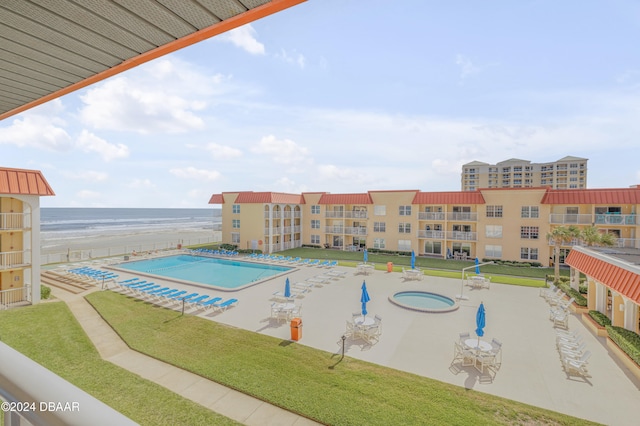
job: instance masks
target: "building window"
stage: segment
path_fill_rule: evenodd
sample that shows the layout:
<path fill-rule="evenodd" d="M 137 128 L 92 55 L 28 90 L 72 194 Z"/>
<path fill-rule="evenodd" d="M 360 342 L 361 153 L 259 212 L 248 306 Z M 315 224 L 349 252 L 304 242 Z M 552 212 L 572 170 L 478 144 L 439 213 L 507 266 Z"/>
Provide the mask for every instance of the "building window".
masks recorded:
<path fill-rule="evenodd" d="M 521 226 L 521 238 L 524 239 L 538 239 L 539 235 L 539 227 L 535 226 Z"/>
<path fill-rule="evenodd" d="M 320 214 L 320 206 L 318 205 L 312 205 L 311 208 L 311 214 Z"/>
<path fill-rule="evenodd" d="M 233 219 L 232 222 L 232 228 L 237 229 L 241 228 L 240 227 L 240 220 L 238 219 Z"/>
<path fill-rule="evenodd" d="M 411 206 L 399 206 L 399 215 L 402 216 L 411 216 Z"/>
<path fill-rule="evenodd" d="M 374 222 L 374 232 L 386 232 L 386 223 L 384 222 Z"/>
<path fill-rule="evenodd" d="M 520 258 L 524 260 L 538 260 L 538 249 L 536 248 L 530 248 L 522 247 L 521 250 Z"/>
<path fill-rule="evenodd" d="M 386 206 L 384 205 L 375 205 L 374 208 L 374 215 L 377 216 L 386 216 Z"/>
<path fill-rule="evenodd" d="M 442 254 L 442 242 L 438 241 L 426 241 L 424 245 L 424 252 L 427 254 Z"/>
<path fill-rule="evenodd" d="M 399 223 L 398 228 L 398 232 L 401 233 L 411 233 L 411 223 Z"/>
<path fill-rule="evenodd" d="M 383 238 L 375 238 L 374 241 L 374 248 L 379 249 L 384 249 L 386 248 L 385 239 Z"/>
<path fill-rule="evenodd" d="M 314 229 L 320 229 L 320 220 L 311 220 L 311 228 Z"/>
<path fill-rule="evenodd" d="M 407 252 L 411 251 L 411 240 L 398 240 L 398 251 L 402 251 Z"/>
<path fill-rule="evenodd" d="M 485 248 L 485 255 L 486 257 L 497 258 L 501 258 L 502 256 L 502 246 L 500 245 L 486 245 Z"/>
<path fill-rule="evenodd" d="M 320 235 L 311 235 L 311 244 L 320 244 Z"/>
<path fill-rule="evenodd" d="M 232 207 L 232 213 L 235 214 L 239 214 L 240 212 L 240 205 L 238 204 L 233 204 Z"/>
<path fill-rule="evenodd" d="M 539 218 L 539 207 L 537 206 L 522 206 L 521 211 L 521 218 Z"/>
<path fill-rule="evenodd" d="M 231 243 L 234 244 L 239 244 L 240 242 L 240 233 L 234 232 L 232 232 L 231 235 Z"/>
<path fill-rule="evenodd" d="M 493 206 L 490 205 L 486 206 L 486 217 L 492 217 L 499 218 L 503 217 L 503 206 L 497 206 L 499 205 Z"/>
<path fill-rule="evenodd" d="M 486 225 L 485 230 L 485 234 L 486 238 L 502 238 L 502 225 Z"/>

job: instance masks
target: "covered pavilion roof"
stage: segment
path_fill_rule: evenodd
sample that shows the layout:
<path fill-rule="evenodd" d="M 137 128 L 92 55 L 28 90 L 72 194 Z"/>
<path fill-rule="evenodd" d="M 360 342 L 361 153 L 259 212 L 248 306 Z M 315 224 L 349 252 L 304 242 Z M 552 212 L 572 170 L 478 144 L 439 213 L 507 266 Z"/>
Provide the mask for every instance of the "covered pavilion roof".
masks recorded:
<path fill-rule="evenodd" d="M 48 0 L 3 0 L 0 4 L 0 120 L 87 86 L 154 59 L 303 2 L 307 0 Z"/>

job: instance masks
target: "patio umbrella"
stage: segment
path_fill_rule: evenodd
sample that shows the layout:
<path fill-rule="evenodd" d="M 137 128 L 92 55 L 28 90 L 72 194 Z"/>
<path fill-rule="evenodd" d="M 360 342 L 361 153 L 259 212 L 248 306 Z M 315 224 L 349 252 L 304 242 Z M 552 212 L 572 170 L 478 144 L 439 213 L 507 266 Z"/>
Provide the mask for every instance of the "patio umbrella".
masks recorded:
<path fill-rule="evenodd" d="M 415 269 L 415 253 L 413 249 L 411 252 L 411 269 Z"/>
<path fill-rule="evenodd" d="M 480 273 L 479 260 L 476 256 L 475 261 L 475 271 L 476 275 L 479 275 Z"/>
<path fill-rule="evenodd" d="M 370 301 L 370 297 L 369 297 L 365 281 L 364 280 L 361 288 L 362 290 L 361 296 L 362 312 L 363 317 L 367 315 L 366 304 Z"/>
<path fill-rule="evenodd" d="M 368 251 L 365 247 L 363 254 L 363 259 L 364 263 L 367 263 L 368 261 Z"/>
<path fill-rule="evenodd" d="M 291 297 L 290 285 L 289 278 L 287 278 L 285 283 L 284 296 L 284 297 L 288 298 Z"/>
<path fill-rule="evenodd" d="M 485 309 L 483 303 L 481 302 L 476 315 L 476 323 L 477 327 L 475 331 L 478 337 L 478 341 L 484 334 L 485 320 Z"/>

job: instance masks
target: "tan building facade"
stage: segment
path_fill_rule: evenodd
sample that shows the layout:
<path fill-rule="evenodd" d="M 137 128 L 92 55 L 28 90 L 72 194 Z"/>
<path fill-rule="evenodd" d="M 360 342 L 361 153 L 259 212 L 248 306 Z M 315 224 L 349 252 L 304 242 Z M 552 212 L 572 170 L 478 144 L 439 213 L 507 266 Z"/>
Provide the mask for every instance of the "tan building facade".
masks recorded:
<path fill-rule="evenodd" d="M 497 259 L 550 265 L 553 247 L 547 237 L 554 227 L 572 225 L 582 228 L 593 225 L 603 232 L 614 234 L 619 247 L 640 248 L 640 222 L 636 215 L 640 206 L 640 188 L 573 190 L 560 190 L 539 187 L 535 188 L 493 188 L 474 191 L 430 192 L 415 190 L 379 191 L 351 194 L 309 193 L 295 194 L 240 192 L 228 192 L 212 195 L 210 203 L 222 207 L 222 241 L 244 249 L 259 250 L 270 253 L 305 245 L 346 250 L 360 250 L 364 248 L 403 252 L 415 251 L 416 255 L 460 259 Z M 561 263 L 572 246 L 581 242 L 574 241 L 561 248 Z"/>
<path fill-rule="evenodd" d="M 40 208 L 39 204 L 40 196 L 49 196 L 54 195 L 52 190 L 40 172 L 32 170 L 13 169 L 0 167 L 0 309 L 24 303 L 38 303 L 40 299 Z"/>
<path fill-rule="evenodd" d="M 490 164 L 478 161 L 473 161 L 462 166 L 461 181 L 461 191 L 474 191 L 479 188 L 521 188 L 550 187 L 554 189 L 587 189 L 587 165 L 588 159 L 568 156 L 554 162 L 546 163 L 532 163 L 527 160 L 511 159 L 495 164 Z"/>

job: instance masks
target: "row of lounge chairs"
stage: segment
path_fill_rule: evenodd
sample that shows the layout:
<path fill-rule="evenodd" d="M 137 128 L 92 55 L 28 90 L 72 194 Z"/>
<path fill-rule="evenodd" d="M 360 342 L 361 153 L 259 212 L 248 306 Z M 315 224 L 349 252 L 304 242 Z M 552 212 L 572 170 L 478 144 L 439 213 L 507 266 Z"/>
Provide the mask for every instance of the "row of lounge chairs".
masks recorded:
<path fill-rule="evenodd" d="M 550 304 L 550 312 L 549 319 L 553 322 L 553 326 L 557 328 L 561 328 L 568 331 L 569 325 L 569 319 L 570 315 L 569 308 L 575 299 L 573 298 L 566 300 L 564 297 L 564 292 L 560 289 L 553 285 L 550 288 L 541 290 L 540 295 Z"/>
<path fill-rule="evenodd" d="M 188 252 L 195 255 L 216 256 L 232 257 L 240 255 L 238 251 L 221 249 L 214 250 L 208 249 L 204 249 L 192 249 Z"/>
<path fill-rule="evenodd" d="M 588 371 L 588 362 L 591 356 L 591 352 L 586 349 L 586 344 L 578 333 L 561 330 L 556 330 L 556 343 L 562 364 L 563 368 L 568 376 L 573 375 L 579 375 L 585 377 L 591 377 Z"/>
<path fill-rule="evenodd" d="M 295 257 L 278 255 L 260 254 L 252 253 L 245 257 L 249 260 L 256 261 L 260 261 L 272 263 L 287 264 L 297 266 L 314 266 L 324 268 L 332 268 L 338 265 L 337 261 L 313 259 L 303 259 L 299 257 Z"/>
<path fill-rule="evenodd" d="M 84 266 L 82 267 L 74 268 L 66 270 L 66 273 L 71 274 L 84 280 L 93 282 L 95 284 L 108 281 L 115 280 L 120 275 L 108 271 L 97 269 L 90 267 Z"/>
<path fill-rule="evenodd" d="M 181 290 L 163 286 L 137 278 L 127 279 L 116 283 L 118 289 L 124 293 L 127 293 L 155 304 L 166 304 L 170 305 L 177 304 L 193 309 L 202 309 L 217 312 L 222 312 L 238 303 L 238 299 L 232 298 L 224 300 L 220 297 L 212 297 L 193 292 L 191 293 L 185 290 Z"/>

